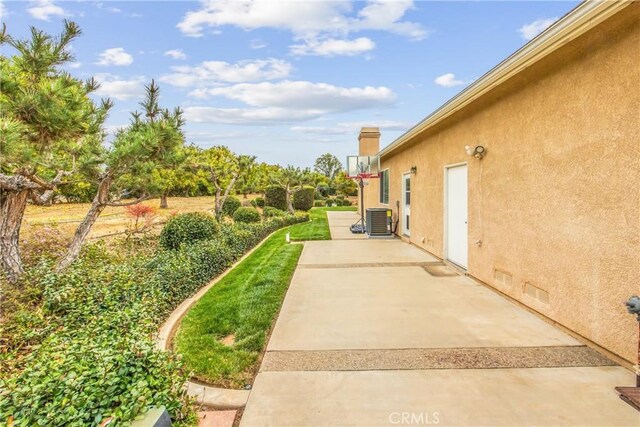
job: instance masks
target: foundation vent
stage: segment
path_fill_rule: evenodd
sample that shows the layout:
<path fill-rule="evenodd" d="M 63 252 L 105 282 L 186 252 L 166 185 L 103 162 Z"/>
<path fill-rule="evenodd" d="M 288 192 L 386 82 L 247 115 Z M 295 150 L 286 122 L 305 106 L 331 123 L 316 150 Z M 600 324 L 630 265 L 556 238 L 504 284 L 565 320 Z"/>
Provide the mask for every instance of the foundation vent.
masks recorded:
<path fill-rule="evenodd" d="M 494 269 L 494 278 L 495 282 L 497 285 L 501 285 L 503 287 L 511 287 L 513 278 L 511 273 L 498 269 Z"/>
<path fill-rule="evenodd" d="M 549 293 L 545 290 L 529 282 L 525 282 L 523 288 L 523 292 L 528 296 L 536 300 L 545 304 L 549 304 Z"/>

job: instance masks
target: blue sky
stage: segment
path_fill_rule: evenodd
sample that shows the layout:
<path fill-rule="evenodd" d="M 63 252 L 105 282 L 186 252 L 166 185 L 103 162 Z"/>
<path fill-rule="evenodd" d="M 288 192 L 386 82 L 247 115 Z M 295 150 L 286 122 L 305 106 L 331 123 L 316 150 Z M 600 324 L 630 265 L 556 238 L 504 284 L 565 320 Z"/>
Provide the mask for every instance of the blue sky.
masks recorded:
<path fill-rule="evenodd" d="M 84 33 L 72 46 L 77 61 L 66 68 L 80 78 L 94 76 L 103 84 L 99 95 L 111 97 L 116 103 L 108 122 L 109 131 L 127 124 L 130 112 L 136 109 L 146 83 L 153 78 L 160 82 L 163 106 L 181 106 L 186 112 L 188 141 L 201 146 L 226 145 L 238 153 L 257 155 L 259 161 L 310 167 L 317 156 L 329 151 L 342 159 L 349 154 L 356 154 L 358 129 L 362 126 L 380 126 L 382 134 L 381 146 L 389 143 L 579 3 L 575 1 L 496 2 L 377 0 L 364 2 L 308 0 L 284 1 L 250 0 L 168 1 L 0 1 L 0 17 L 14 37 L 26 37 L 30 25 L 54 34 L 60 32 L 64 17 L 79 23 Z"/>

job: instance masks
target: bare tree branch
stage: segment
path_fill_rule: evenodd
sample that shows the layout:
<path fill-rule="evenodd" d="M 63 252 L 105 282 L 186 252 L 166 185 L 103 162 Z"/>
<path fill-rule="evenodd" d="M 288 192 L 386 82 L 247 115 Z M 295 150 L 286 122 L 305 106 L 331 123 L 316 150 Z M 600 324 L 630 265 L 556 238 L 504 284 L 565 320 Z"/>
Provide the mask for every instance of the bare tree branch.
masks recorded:
<path fill-rule="evenodd" d="M 106 206 L 123 207 L 137 204 L 149 198 L 149 195 L 146 194 L 132 201 L 128 202 L 121 202 L 117 201 L 109 202 L 103 202 L 102 204 Z"/>

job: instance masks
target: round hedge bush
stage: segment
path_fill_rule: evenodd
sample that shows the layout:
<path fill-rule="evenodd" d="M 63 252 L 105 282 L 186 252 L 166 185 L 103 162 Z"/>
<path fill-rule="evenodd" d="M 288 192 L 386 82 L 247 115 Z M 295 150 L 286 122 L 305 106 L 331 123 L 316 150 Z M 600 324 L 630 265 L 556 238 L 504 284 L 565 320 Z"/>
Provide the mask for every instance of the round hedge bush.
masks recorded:
<path fill-rule="evenodd" d="M 265 206 L 265 199 L 261 197 L 258 197 L 253 200 L 254 201 L 256 206 L 261 208 Z"/>
<path fill-rule="evenodd" d="M 278 209 L 283 211 L 287 210 L 286 194 L 286 190 L 284 188 L 277 186 L 268 186 L 265 191 L 265 206 L 270 206 Z"/>
<path fill-rule="evenodd" d="M 219 225 L 212 215 L 202 212 L 192 212 L 177 215 L 171 218 L 166 224 L 162 230 L 160 236 L 160 244 L 163 248 L 170 249 L 177 249 L 183 244 L 189 244 L 194 242 L 213 238 L 219 232 Z"/>
<path fill-rule="evenodd" d="M 255 208 L 249 207 L 239 207 L 232 216 L 235 222 L 249 223 L 253 223 L 260 222 L 261 218 L 259 212 Z"/>
<path fill-rule="evenodd" d="M 225 200 L 222 210 L 223 215 L 228 216 L 233 216 L 234 212 L 240 207 L 241 207 L 241 201 L 237 198 L 233 196 L 228 196 Z"/>
<path fill-rule="evenodd" d="M 305 186 L 295 191 L 293 198 L 293 203 L 294 209 L 298 210 L 307 211 L 313 207 L 315 191 L 314 187 Z"/>

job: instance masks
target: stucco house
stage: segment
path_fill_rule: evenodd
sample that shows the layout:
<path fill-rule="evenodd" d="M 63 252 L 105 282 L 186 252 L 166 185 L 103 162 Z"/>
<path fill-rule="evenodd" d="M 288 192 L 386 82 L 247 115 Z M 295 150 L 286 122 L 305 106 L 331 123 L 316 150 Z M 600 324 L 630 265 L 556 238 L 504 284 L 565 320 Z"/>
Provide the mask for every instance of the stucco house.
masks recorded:
<path fill-rule="evenodd" d="M 369 179 L 364 191 L 365 207 L 389 207 L 398 221 L 396 235 L 450 263 L 481 282 L 603 349 L 627 367 L 636 362 L 638 322 L 625 311 L 624 301 L 640 289 L 640 2 L 586 1 L 380 151 L 378 128 L 363 128 L 359 137 L 359 155 L 379 155 L 382 174 L 379 179 Z M 473 310 L 473 301 L 464 301 L 459 310 Z"/>

